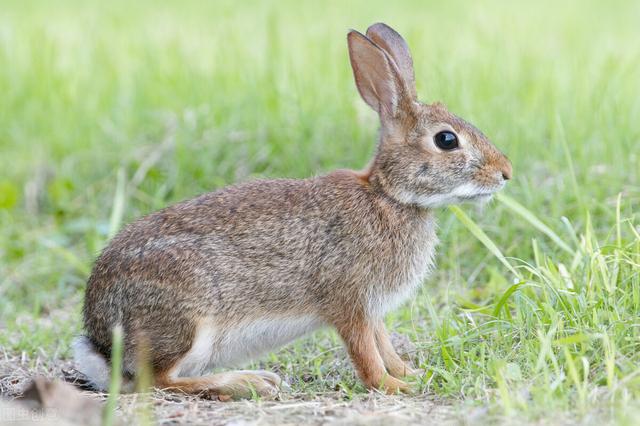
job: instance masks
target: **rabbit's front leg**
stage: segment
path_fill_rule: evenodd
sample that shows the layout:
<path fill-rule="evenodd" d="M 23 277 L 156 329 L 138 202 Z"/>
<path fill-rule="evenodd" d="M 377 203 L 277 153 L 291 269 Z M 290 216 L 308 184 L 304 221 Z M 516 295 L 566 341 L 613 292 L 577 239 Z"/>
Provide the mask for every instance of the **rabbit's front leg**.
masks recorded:
<path fill-rule="evenodd" d="M 418 371 L 413 369 L 404 361 L 400 357 L 395 350 L 391 342 L 383 321 L 381 320 L 377 322 L 375 332 L 375 337 L 378 350 L 388 373 L 397 378 L 418 374 Z"/>
<path fill-rule="evenodd" d="M 346 346 L 352 362 L 365 386 L 370 389 L 379 389 L 383 390 L 388 394 L 394 394 L 399 392 L 409 392 L 409 388 L 407 384 L 387 373 L 383 360 L 376 344 L 376 321 L 372 321 L 365 318 L 354 320 L 351 317 L 349 322 L 338 324 L 336 327 Z"/>

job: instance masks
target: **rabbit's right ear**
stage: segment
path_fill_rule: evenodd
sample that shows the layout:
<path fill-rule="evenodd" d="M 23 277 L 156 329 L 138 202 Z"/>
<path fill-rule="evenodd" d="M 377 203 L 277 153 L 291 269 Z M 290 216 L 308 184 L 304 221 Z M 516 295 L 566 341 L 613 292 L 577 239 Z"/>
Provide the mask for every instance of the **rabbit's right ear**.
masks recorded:
<path fill-rule="evenodd" d="M 406 88 L 410 92 L 410 96 L 415 100 L 417 96 L 415 86 L 415 77 L 414 73 L 413 62 L 409 48 L 403 37 L 392 28 L 383 23 L 377 23 L 370 26 L 366 32 L 366 36 L 376 44 L 388 53 L 395 62 L 406 84 Z"/>
<path fill-rule="evenodd" d="M 362 34 L 352 29 L 348 34 L 348 46 L 351 64 L 357 88 L 364 101 L 380 115 L 381 119 L 396 117 L 407 93 L 405 84 L 397 66 L 387 53 Z"/>

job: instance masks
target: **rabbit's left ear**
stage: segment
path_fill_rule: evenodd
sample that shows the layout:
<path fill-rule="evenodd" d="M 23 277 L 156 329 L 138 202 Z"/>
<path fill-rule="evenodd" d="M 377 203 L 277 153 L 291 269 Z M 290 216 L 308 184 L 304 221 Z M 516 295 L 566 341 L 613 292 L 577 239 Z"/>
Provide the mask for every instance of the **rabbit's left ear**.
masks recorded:
<path fill-rule="evenodd" d="M 415 77 L 414 73 L 413 62 L 408 45 L 399 33 L 384 23 L 377 23 L 370 26 L 366 32 L 366 36 L 389 55 L 395 63 L 401 75 L 406 87 L 405 88 L 412 100 L 416 100 Z"/>

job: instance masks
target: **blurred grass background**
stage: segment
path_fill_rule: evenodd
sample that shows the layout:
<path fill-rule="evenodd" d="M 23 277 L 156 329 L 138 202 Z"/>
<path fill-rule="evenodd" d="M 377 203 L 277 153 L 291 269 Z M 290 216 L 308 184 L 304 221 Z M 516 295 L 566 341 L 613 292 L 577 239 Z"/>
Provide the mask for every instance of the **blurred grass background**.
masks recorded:
<path fill-rule="evenodd" d="M 638 250 L 633 219 L 638 211 L 640 160 L 640 46 L 638 32 L 640 3 L 633 1 L 405 1 L 249 2 L 223 1 L 1 1 L 0 13 L 0 345 L 7 351 L 65 359 L 71 335 L 79 332 L 81 295 L 93 259 L 120 224 L 176 201 L 238 181 L 261 177 L 305 177 L 341 167 L 362 168 L 375 149 L 377 120 L 360 99 L 354 86 L 346 49 L 346 33 L 351 27 L 364 31 L 372 22 L 385 21 L 405 36 L 413 52 L 418 92 L 423 101 L 443 101 L 452 111 L 480 127 L 513 162 L 515 177 L 505 191 L 585 256 L 577 261 L 500 202 L 479 211 L 464 208 L 506 256 L 532 263 L 538 273 L 549 258 L 556 283 L 564 283 L 563 264 L 574 282 L 591 283 L 592 256 L 611 243 L 619 250 L 615 280 L 632 287 L 614 291 L 604 309 L 626 325 L 611 336 L 626 348 L 619 372 L 628 379 L 617 389 L 633 396 L 640 390 L 633 356 L 639 347 L 634 292 L 638 285 Z M 442 347 L 463 351 L 478 343 L 478 335 L 465 334 L 476 324 L 467 322 L 453 335 L 446 322 L 485 312 L 478 307 L 495 305 L 514 278 L 447 210 L 440 213 L 441 241 L 437 270 L 416 302 L 388 319 L 428 350 L 424 363 L 443 368 L 423 388 L 447 395 L 500 401 L 506 412 L 519 407 L 499 392 L 501 378 L 518 383 L 537 383 L 535 361 L 543 349 L 535 333 L 557 332 L 567 305 L 534 291 L 508 306 L 536 323 L 531 336 L 499 341 L 483 341 L 501 354 L 468 358 L 442 352 Z M 570 409 L 580 387 L 554 369 L 562 397 L 554 397 L 559 408 Z M 587 322 L 572 324 L 588 340 L 614 323 L 586 310 Z M 577 304 L 603 296 L 599 289 L 593 293 L 572 292 Z M 300 348 L 304 355 L 275 355 L 272 360 L 305 355 L 311 359 L 318 348 L 312 344 Z M 604 353 L 595 351 L 591 362 L 603 364 L 593 375 L 604 374 Z M 539 395 L 552 394 L 549 383 L 539 382 Z M 532 352 L 526 360 L 512 353 L 518 349 Z M 507 379 L 495 362 L 506 359 Z M 571 353 L 585 355 L 577 340 Z M 489 327 L 491 339 L 505 331 Z M 537 406 L 540 412 L 554 401 L 544 400 Z M 610 243 L 618 225 L 622 236 Z M 619 215 L 616 210 L 618 194 L 622 194 Z M 557 354 L 568 363 L 562 348 Z"/>

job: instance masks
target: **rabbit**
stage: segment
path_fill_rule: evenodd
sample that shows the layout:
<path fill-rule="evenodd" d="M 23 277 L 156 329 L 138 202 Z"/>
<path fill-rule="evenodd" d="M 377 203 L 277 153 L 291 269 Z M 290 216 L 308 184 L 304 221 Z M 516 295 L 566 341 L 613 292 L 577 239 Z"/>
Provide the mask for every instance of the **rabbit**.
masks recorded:
<path fill-rule="evenodd" d="M 230 186 L 166 208 L 136 220 L 114 237 L 97 259 L 87 284 L 83 311 L 85 334 L 74 341 L 75 364 L 97 390 L 108 388 L 113 328 L 120 325 L 125 334 L 121 375 L 130 388 L 140 367 L 140 352 L 145 354 L 155 387 L 225 399 L 277 394 L 285 384 L 278 375 L 267 371 L 230 371 L 211 374 L 212 369 L 237 365 L 271 351 L 321 327 L 332 327 L 340 336 L 361 381 L 367 388 L 388 393 L 411 392 L 404 377 L 416 373 L 394 350 L 383 321 L 385 315 L 413 296 L 433 267 L 437 238 L 434 210 L 447 204 L 486 200 L 512 177 L 512 164 L 477 128 L 449 112 L 442 103 L 424 104 L 417 100 L 412 58 L 405 40 L 388 25 L 378 22 L 367 29 L 366 36 L 352 29 L 348 34 L 348 50 L 356 86 L 363 100 L 378 114 L 381 127 L 376 152 L 369 165 L 362 171 L 338 170 L 322 176 L 305 179 L 256 180 Z"/>

